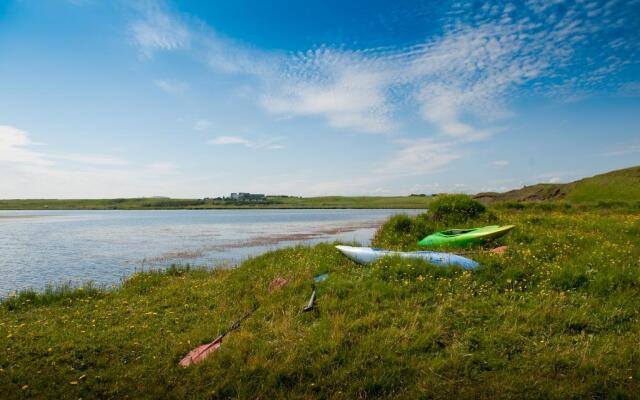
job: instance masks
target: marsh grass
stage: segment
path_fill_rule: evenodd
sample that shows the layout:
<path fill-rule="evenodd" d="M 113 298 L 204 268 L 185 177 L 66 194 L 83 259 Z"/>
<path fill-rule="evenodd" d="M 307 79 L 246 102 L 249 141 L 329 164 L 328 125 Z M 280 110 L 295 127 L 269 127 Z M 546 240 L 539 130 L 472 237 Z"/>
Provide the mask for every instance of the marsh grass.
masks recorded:
<path fill-rule="evenodd" d="M 496 221 L 518 225 L 502 242 L 511 249 L 503 256 L 481 253 L 473 257 L 483 265 L 476 271 L 434 267 L 418 261 L 386 258 L 369 267 L 355 265 L 328 244 L 277 250 L 249 260 L 236 269 L 216 271 L 180 268 L 135 274 L 119 289 L 78 294 L 71 290 L 56 300 L 38 300 L 47 293 L 19 296 L 0 306 L 0 398 L 337 398 L 636 398 L 640 390 L 640 249 L 638 245 L 640 214 L 625 210 L 531 209 L 491 209 Z M 190 349 L 214 338 L 256 303 L 259 309 L 223 342 L 223 346 L 200 365 L 184 369 L 176 364 Z M 376 238 L 393 239 L 399 248 L 409 248 L 424 232 L 420 217 L 396 219 L 383 227 Z M 310 293 L 312 276 L 329 272 L 329 279 L 318 285 L 318 308 L 316 313 L 301 313 Z M 280 276 L 290 281 L 282 290 L 269 293 L 268 284 Z M 484 222 L 474 218 L 465 222 L 472 226 Z"/>
<path fill-rule="evenodd" d="M 89 282 L 79 286 L 69 282 L 62 284 L 47 284 L 44 290 L 38 291 L 31 289 L 23 290 L 10 296 L 2 301 L 0 305 L 10 311 L 12 311 L 27 307 L 51 305 L 62 302 L 72 302 L 75 300 L 91 297 L 101 296 L 106 291 L 104 287 L 97 286 L 93 283 Z"/>

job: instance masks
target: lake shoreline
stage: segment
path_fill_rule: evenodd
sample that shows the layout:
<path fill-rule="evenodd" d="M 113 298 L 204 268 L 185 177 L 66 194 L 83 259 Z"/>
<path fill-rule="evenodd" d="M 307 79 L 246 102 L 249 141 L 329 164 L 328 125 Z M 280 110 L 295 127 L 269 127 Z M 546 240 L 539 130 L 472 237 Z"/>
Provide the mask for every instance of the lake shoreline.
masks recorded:
<path fill-rule="evenodd" d="M 254 257 L 271 250 L 300 243 L 313 244 L 323 241 L 343 240 L 367 243 L 375 230 L 391 215 L 398 213 L 415 214 L 415 210 L 362 210 L 286 210 L 118 210 L 36 210 L 0 211 L 0 248 L 4 248 L 4 256 L 0 261 L 0 272 L 5 278 L 0 283 L 0 295 L 28 288 L 42 289 L 50 282 L 72 282 L 80 285 L 87 281 L 110 285 L 142 268 L 166 268 L 173 264 L 203 265 L 212 268 L 235 266 L 250 257 Z"/>

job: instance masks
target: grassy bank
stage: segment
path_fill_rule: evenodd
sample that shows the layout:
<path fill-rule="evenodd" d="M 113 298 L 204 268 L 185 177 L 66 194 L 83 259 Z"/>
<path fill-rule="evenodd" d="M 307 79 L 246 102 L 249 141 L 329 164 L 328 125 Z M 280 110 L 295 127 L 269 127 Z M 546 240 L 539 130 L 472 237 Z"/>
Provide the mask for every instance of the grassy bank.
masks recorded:
<path fill-rule="evenodd" d="M 141 398 L 311 398 L 318 397 L 342 399 L 383 397 L 394 398 L 636 398 L 640 390 L 640 245 L 640 214 L 621 210 L 492 209 L 491 220 L 518 225 L 504 240 L 511 250 L 504 255 L 475 254 L 482 267 L 476 271 L 437 268 L 418 262 L 387 258 L 370 267 L 359 266 L 344 258 L 330 245 L 284 249 L 253 258 L 235 270 L 217 271 L 171 269 L 165 272 L 136 274 L 118 289 L 104 291 L 93 288 L 52 290 L 44 294 L 26 293 L 0 304 L 0 398 Z M 204 363 L 184 370 L 176 364 L 194 346 L 211 340 L 256 303 L 260 308 Z M 386 224 L 375 240 L 406 249 L 417 239 L 426 223 L 410 217 L 407 222 Z M 311 277 L 329 271 L 329 279 L 318 286 L 318 313 L 300 313 L 310 294 Z M 270 293 L 267 285 L 278 276 L 290 280 L 282 290 Z"/>
<path fill-rule="evenodd" d="M 400 196 L 394 197 L 372 196 L 355 197 L 343 196 L 310 197 L 306 198 L 298 197 L 268 196 L 265 201 L 253 202 L 241 202 L 228 199 L 186 199 L 152 198 L 93 199 L 40 199 L 18 200 L 0 200 L 0 210 L 95 210 L 119 209 L 124 210 L 167 209 L 269 209 L 340 208 L 382 208 L 415 209 L 425 208 L 432 199 L 427 196 Z"/>

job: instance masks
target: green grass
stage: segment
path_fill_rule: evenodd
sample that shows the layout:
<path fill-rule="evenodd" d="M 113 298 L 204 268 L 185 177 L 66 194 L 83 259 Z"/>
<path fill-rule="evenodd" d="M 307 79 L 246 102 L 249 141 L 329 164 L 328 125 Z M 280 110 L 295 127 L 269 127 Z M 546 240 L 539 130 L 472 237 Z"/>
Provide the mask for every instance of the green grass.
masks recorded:
<path fill-rule="evenodd" d="M 228 200 L 200 199 L 170 199 L 148 198 L 98 199 L 41 199 L 19 200 L 0 200 L 0 210 L 29 210 L 50 209 L 54 210 L 71 209 L 208 209 L 244 209 L 267 208 L 280 209 L 299 208 L 424 208 L 431 202 L 431 197 L 423 196 L 407 196 L 387 197 L 365 196 L 361 197 L 333 196 L 304 198 L 296 197 L 270 196 L 266 201 L 258 202 L 240 202 Z"/>
<path fill-rule="evenodd" d="M 630 205 L 640 209 L 640 166 L 612 171 L 569 183 L 547 184 L 537 184 L 502 193 L 479 193 L 475 197 L 486 203 L 503 202 L 543 202 L 560 201 L 574 205 L 580 205 L 612 207 L 621 206 L 626 207 Z"/>
<path fill-rule="evenodd" d="M 640 390 L 640 245 L 640 214 L 622 210 L 518 209 L 492 209 L 492 219 L 518 226 L 501 241 L 511 247 L 504 256 L 484 254 L 473 255 L 483 266 L 476 271 L 436 268 L 420 262 L 389 258 L 365 268 L 346 259 L 330 245 L 282 249 L 248 260 L 236 269 L 223 271 L 171 268 L 165 272 L 137 273 L 116 290 L 53 288 L 42 294 L 23 294 L 0 304 L 0 398 L 337 398 L 636 398 Z M 194 346 L 211 340 L 256 303 L 260 308 L 225 340 L 221 348 L 201 364 L 184 370 L 176 364 Z M 386 225 L 375 240 L 395 240 L 399 247 L 410 247 L 425 231 L 407 229 L 407 222 Z M 300 313 L 309 296 L 312 276 L 328 271 L 330 278 L 319 285 L 317 313 Z M 277 276 L 290 280 L 282 290 L 269 294 L 268 285 Z M 415 221 L 426 217 L 409 218 L 409 227 L 433 228 Z M 469 227 L 483 221 L 470 220 Z"/>
<path fill-rule="evenodd" d="M 610 172 L 610 173 L 599 175 L 576 182 L 571 190 L 568 194 L 566 200 L 575 203 L 617 202 L 637 203 L 640 202 L 640 166 L 624 169 Z"/>

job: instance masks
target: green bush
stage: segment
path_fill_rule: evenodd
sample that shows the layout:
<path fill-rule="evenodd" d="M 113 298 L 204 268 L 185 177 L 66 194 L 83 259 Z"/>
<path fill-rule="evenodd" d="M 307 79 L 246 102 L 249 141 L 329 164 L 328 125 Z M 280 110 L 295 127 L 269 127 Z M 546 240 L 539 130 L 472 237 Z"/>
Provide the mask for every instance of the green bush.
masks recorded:
<path fill-rule="evenodd" d="M 456 194 L 454 195 L 446 195 L 440 196 L 429 205 L 429 210 L 433 219 L 437 221 L 444 221 L 452 223 L 459 222 L 464 222 L 470 219 L 474 219 L 480 217 L 486 210 L 485 206 L 479 202 L 466 195 L 460 194 Z"/>
<path fill-rule="evenodd" d="M 439 222 L 433 220 L 428 213 L 424 213 L 412 218 L 403 214 L 393 216 L 377 231 L 372 243 L 374 246 L 387 249 L 400 250 L 404 251 L 417 249 L 417 241 L 443 227 Z"/>

